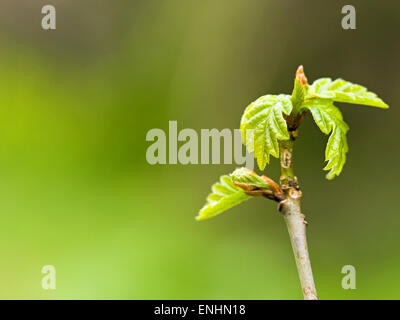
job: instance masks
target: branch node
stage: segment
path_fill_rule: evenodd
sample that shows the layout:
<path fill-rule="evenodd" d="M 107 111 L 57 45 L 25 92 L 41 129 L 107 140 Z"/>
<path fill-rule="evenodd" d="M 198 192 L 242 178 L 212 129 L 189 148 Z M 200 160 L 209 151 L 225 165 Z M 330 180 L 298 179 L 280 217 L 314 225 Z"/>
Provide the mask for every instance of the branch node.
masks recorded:
<path fill-rule="evenodd" d="M 301 191 L 296 189 L 290 188 L 288 193 L 291 198 L 295 200 L 301 199 L 302 195 L 302 192 Z"/>

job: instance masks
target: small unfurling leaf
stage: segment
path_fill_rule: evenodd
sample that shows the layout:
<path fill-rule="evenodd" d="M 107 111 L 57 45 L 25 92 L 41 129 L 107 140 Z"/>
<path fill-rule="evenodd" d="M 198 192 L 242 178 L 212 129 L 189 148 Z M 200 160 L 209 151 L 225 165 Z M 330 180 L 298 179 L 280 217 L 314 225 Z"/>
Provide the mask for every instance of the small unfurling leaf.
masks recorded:
<path fill-rule="evenodd" d="M 309 86 L 307 80 L 306 76 L 305 76 L 303 67 L 301 64 L 297 70 L 295 79 L 294 83 L 294 87 L 291 98 L 293 107 L 293 112 L 296 116 L 299 112 Z"/>
<path fill-rule="evenodd" d="M 267 189 L 268 189 L 272 190 L 271 186 L 262 177 L 258 175 L 254 172 L 246 168 L 239 168 L 234 171 L 230 176 L 231 176 L 233 182 L 246 184 L 246 185 L 258 188 Z"/>
<path fill-rule="evenodd" d="M 246 194 L 253 196 L 264 196 L 270 199 L 277 201 L 281 201 L 283 198 L 283 192 L 279 185 L 274 181 L 268 177 L 264 176 L 260 176 L 251 170 L 243 167 L 235 170 L 231 175 L 232 180 L 234 184 L 244 190 Z"/>

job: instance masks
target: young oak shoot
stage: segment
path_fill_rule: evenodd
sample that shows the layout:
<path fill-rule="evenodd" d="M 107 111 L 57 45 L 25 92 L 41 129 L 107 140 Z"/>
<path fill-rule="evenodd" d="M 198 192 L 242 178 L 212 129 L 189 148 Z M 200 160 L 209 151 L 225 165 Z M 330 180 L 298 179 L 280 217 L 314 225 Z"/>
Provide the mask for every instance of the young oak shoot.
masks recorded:
<path fill-rule="evenodd" d="M 243 168 L 235 170 L 232 174 L 220 177 L 220 182 L 212 185 L 212 193 L 208 196 L 206 205 L 200 210 L 197 220 L 204 220 L 212 217 L 255 196 L 261 196 L 279 203 L 278 210 L 282 213 L 288 229 L 304 297 L 307 300 L 316 300 L 317 296 L 308 251 L 306 237 L 306 224 L 305 217 L 301 210 L 301 203 L 302 193 L 293 170 L 293 146 L 298 134 L 298 129 L 306 114 L 310 113 L 321 131 L 329 136 L 325 152 L 325 160 L 328 162 L 324 169 L 330 171 L 326 174 L 327 179 L 332 179 L 340 174 L 343 168 L 348 150 L 347 135 L 349 128 L 345 122 L 339 109 L 335 106 L 334 102 L 350 103 L 387 109 L 388 105 L 381 100 L 377 95 L 369 91 L 363 86 L 339 79 L 333 81 L 329 78 L 321 78 L 309 85 L 301 65 L 297 70 L 292 95 L 266 95 L 259 98 L 246 108 L 242 117 L 240 126 L 243 141 L 249 152 L 254 152 L 259 167 L 262 171 L 270 161 L 270 155 L 280 159 L 281 173 L 279 184 L 267 177 L 258 175 L 249 169 Z"/>

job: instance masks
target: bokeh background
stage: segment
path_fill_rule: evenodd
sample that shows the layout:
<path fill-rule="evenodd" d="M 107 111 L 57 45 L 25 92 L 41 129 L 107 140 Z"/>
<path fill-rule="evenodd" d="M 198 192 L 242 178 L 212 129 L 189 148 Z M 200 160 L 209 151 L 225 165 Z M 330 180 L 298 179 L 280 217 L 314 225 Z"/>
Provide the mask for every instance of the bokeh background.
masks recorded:
<path fill-rule="evenodd" d="M 259 96 L 268 93 L 291 93 L 296 67 L 303 63 L 309 82 L 324 76 L 339 77 L 368 86 L 392 107 L 388 110 L 339 104 L 350 127 L 349 138 L 350 150 L 343 174 L 331 182 L 324 178 L 324 150 L 327 139 L 308 116 L 301 128 L 295 151 L 295 169 L 304 191 L 303 209 L 309 223 L 308 236 L 315 281 L 321 299 L 399 299 L 400 293 L 399 133 L 400 111 L 399 45 L 400 7 L 397 1 L 352 1 L 357 13 L 357 30 L 343 30 L 341 9 L 348 1 L 230 0 L 210 0 L 198 1 L 168 0 L 124 1 L 0 0 L 0 299 L 302 299 L 302 294 L 286 228 L 275 203 L 261 199 L 249 201 L 213 219 L 199 223 L 194 218 L 218 176 L 231 172 L 236 165 L 149 165 L 146 161 L 146 133 L 153 128 L 168 129 L 168 120 L 178 120 L 178 128 L 237 128 L 245 106 Z M 41 30 L 41 7 L 46 4 L 54 4 L 57 11 L 57 30 Z M 41 286 L 41 267 L 51 264 L 57 268 L 57 289 L 45 291 Z M 357 290 L 343 290 L 341 268 L 349 263 L 357 269 Z M 265 172 L 276 180 L 280 174 L 275 159 Z"/>

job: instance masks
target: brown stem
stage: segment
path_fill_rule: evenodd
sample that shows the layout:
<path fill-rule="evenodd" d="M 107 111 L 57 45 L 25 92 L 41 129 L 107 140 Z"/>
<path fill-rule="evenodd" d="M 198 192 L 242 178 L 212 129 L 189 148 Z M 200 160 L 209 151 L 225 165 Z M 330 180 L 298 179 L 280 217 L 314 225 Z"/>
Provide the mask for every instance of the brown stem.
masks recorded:
<path fill-rule="evenodd" d="M 287 226 L 295 258 L 303 294 L 305 300 L 318 300 L 312 272 L 309 256 L 306 237 L 306 225 L 305 216 L 301 212 L 301 200 L 302 194 L 298 187 L 297 180 L 293 173 L 293 165 L 292 161 L 294 138 L 289 140 L 280 142 L 281 182 L 281 186 L 286 198 L 279 203 L 279 209 L 282 213 Z"/>

